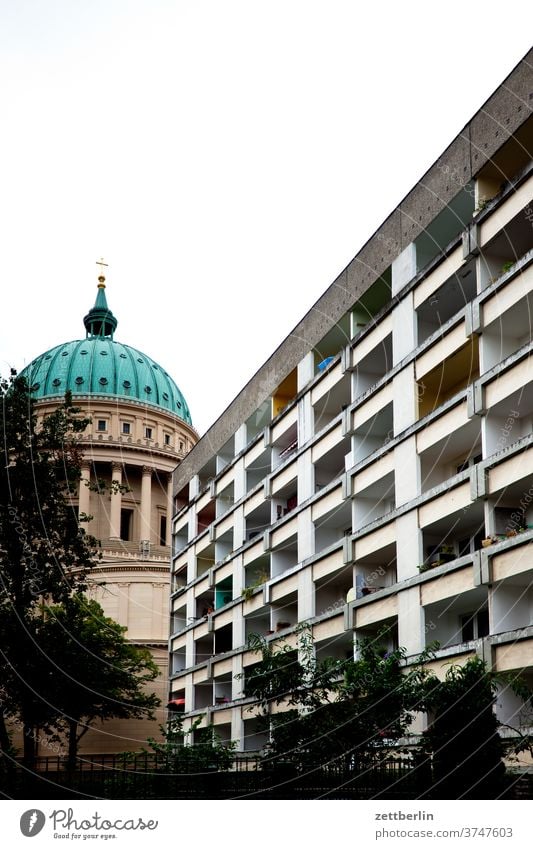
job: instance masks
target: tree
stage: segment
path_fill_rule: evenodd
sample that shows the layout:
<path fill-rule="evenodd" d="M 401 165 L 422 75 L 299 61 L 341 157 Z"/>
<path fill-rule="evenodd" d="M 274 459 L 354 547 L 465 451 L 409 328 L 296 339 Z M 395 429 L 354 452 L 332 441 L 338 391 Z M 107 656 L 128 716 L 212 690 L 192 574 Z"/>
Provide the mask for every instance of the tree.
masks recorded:
<path fill-rule="evenodd" d="M 164 771 L 175 774 L 187 774 L 203 772 L 210 770 L 223 771 L 229 769 L 233 761 L 235 742 L 223 743 L 215 727 L 211 725 L 200 727 L 203 717 L 196 717 L 189 730 L 183 730 L 183 717 L 177 714 L 172 716 L 166 726 L 159 726 L 164 742 L 159 742 L 152 738 L 148 740 L 151 750 L 161 758 Z M 195 739 L 194 745 L 190 742 L 193 735 Z"/>
<path fill-rule="evenodd" d="M 145 692 L 144 687 L 158 676 L 159 671 L 149 651 L 128 643 L 124 636 L 127 629 L 106 616 L 99 604 L 80 593 L 74 593 L 61 604 L 45 608 L 45 617 L 38 629 L 41 672 L 41 694 L 50 708 L 48 724 L 68 737 L 68 769 L 74 769 L 79 741 L 89 729 L 94 719 L 153 717 L 153 710 L 161 703 L 156 694 Z"/>
<path fill-rule="evenodd" d="M 493 798 L 501 788 L 505 768 L 502 760 L 503 744 L 498 732 L 499 723 L 494 713 L 493 707 L 499 686 L 507 682 L 505 678 L 490 670 L 480 658 L 474 657 L 461 666 L 451 665 L 442 681 L 432 674 L 425 682 L 424 706 L 433 718 L 424 736 L 424 743 L 432 755 L 435 786 L 439 798 L 460 798 L 464 797 Z M 513 689 L 519 688 L 521 694 L 525 695 L 521 682 L 510 682 Z"/>
<path fill-rule="evenodd" d="M 425 676 L 423 669 L 424 655 L 409 669 L 404 668 L 405 652 L 401 648 L 389 653 L 382 643 L 383 634 L 376 640 L 365 640 L 360 643 L 358 660 L 337 660 L 330 658 L 316 660 L 310 628 L 304 624 L 298 630 L 298 651 L 281 641 L 271 642 L 254 635 L 248 645 L 262 655 L 262 660 L 245 673 L 244 694 L 256 698 L 261 708 L 265 725 L 270 731 L 269 758 L 291 760 L 300 771 L 334 761 L 348 769 L 360 769 L 367 764 L 374 762 L 386 751 L 384 744 L 392 744 L 405 734 L 425 692 L 422 687 Z M 284 702 L 289 710 L 272 715 L 271 706 Z"/>
<path fill-rule="evenodd" d="M 4 749 L 7 739 L 5 716 L 19 715 L 23 732 L 25 763 L 31 767 L 35 756 L 35 727 L 49 718 L 49 708 L 39 695 L 39 668 L 32 663 L 38 648 L 37 632 L 42 613 L 43 599 L 55 603 L 65 602 L 75 588 L 84 591 L 88 574 L 99 558 L 95 540 L 80 527 L 76 510 L 70 501 L 81 477 L 81 450 L 77 440 L 90 420 L 81 417 L 67 393 L 64 403 L 38 424 L 31 392 L 25 379 L 12 372 L 10 379 L 0 381 L 0 597 L 0 695 L 2 703 L 0 722 L 0 741 Z"/>

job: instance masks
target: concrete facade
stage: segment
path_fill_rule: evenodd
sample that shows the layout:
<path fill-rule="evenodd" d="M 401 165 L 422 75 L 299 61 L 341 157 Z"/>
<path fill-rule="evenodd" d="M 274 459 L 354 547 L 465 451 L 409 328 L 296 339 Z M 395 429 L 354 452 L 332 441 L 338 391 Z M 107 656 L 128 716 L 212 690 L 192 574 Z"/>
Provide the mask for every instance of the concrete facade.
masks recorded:
<path fill-rule="evenodd" d="M 201 715 L 242 750 L 258 750 L 266 740 L 256 733 L 253 709 L 242 696 L 242 673 L 257 659 L 245 646 L 251 632 L 296 643 L 295 627 L 310 622 L 317 654 L 345 659 L 357 653 L 357 639 L 390 627 L 390 644 L 404 646 L 413 657 L 433 641 L 440 641 L 434 668 L 478 654 L 499 669 L 517 669 L 532 681 L 533 573 L 529 553 L 533 530 L 533 373 L 530 364 L 533 293 L 533 93 L 532 54 L 526 57 L 476 115 L 179 466 L 174 476 L 171 620 L 171 697 L 185 700 L 186 723 Z M 503 721 L 526 725 L 520 706 L 503 696 L 497 708 Z"/>

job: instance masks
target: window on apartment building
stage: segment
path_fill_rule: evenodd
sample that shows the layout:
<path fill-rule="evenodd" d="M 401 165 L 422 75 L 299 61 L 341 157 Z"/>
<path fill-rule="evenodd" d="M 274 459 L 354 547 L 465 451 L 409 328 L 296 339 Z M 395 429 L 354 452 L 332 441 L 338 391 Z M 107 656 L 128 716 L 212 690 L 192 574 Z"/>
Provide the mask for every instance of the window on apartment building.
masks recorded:
<path fill-rule="evenodd" d="M 128 422 L 123 422 L 122 425 L 122 433 L 128 436 L 131 432 L 131 424 Z"/>
<path fill-rule="evenodd" d="M 108 421 L 99 419 L 98 421 L 97 419 L 97 431 L 100 432 L 105 432 L 107 429 L 107 422 Z"/>
<path fill-rule="evenodd" d="M 489 634 L 489 623 L 488 610 L 484 609 L 474 613 L 470 613 L 466 614 L 461 617 L 461 634 L 462 642 L 466 642 L 484 637 Z"/>
<path fill-rule="evenodd" d="M 150 439 L 152 438 L 153 429 L 150 427 L 145 427 L 145 438 Z"/>

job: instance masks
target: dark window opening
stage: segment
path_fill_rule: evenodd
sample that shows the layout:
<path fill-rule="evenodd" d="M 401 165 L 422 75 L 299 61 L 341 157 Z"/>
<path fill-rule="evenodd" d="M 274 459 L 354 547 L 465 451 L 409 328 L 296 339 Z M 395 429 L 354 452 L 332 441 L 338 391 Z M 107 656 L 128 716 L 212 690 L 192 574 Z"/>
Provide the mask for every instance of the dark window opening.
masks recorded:
<path fill-rule="evenodd" d="M 167 521 L 166 516 L 160 516 L 160 545 L 164 546 L 166 543 Z"/>
<path fill-rule="evenodd" d="M 120 534 L 120 538 L 125 541 L 131 541 L 131 530 L 132 522 L 133 510 L 129 509 L 122 509 L 121 511 Z"/>

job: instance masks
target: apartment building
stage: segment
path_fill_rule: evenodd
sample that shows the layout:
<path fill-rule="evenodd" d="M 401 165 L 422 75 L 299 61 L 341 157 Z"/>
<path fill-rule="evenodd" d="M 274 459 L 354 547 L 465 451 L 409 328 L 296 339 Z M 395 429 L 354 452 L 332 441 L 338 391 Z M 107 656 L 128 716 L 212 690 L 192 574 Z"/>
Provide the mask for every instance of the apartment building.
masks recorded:
<path fill-rule="evenodd" d="M 188 455 L 175 472 L 171 596 L 171 700 L 189 725 L 196 716 L 215 725 L 223 740 L 236 740 L 241 750 L 258 750 L 265 742 L 249 699 L 243 697 L 243 673 L 259 659 L 246 646 L 252 632 L 297 645 L 295 627 L 305 621 L 311 626 L 317 656 L 353 657 L 359 639 L 389 627 L 390 644 L 404 647 L 412 659 L 431 642 L 439 641 L 434 669 L 478 655 L 499 670 L 519 670 L 533 684 L 533 378 L 531 332 L 533 318 L 533 51 L 517 66 Z M 518 700 L 506 693 L 496 706 L 502 721 L 530 725 Z"/>

